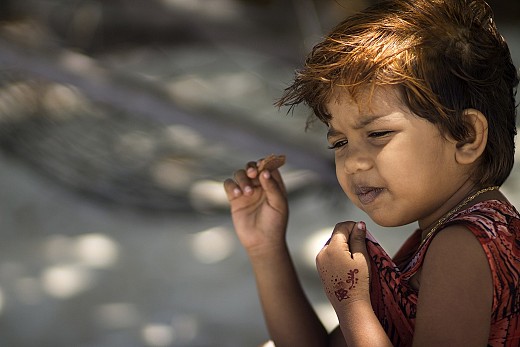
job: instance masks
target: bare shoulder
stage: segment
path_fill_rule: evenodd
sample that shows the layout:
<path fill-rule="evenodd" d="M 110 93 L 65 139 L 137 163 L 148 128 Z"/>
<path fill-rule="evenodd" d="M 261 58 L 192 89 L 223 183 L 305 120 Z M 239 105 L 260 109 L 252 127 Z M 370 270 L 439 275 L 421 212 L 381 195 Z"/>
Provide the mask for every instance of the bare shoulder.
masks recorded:
<path fill-rule="evenodd" d="M 416 331 L 414 337 L 414 345 L 421 346 L 439 345 L 448 346 L 477 346 L 486 345 L 489 333 L 493 295 L 492 275 L 485 252 L 475 235 L 463 225 L 453 225 L 445 228 L 433 239 L 426 254 L 421 272 L 419 297 L 417 309 Z"/>
<path fill-rule="evenodd" d="M 468 229 L 462 225 L 452 225 L 445 228 L 434 237 L 426 253 L 422 268 L 421 279 L 421 293 L 422 291 L 422 285 L 427 284 L 431 288 L 442 288 L 441 283 L 450 282 L 449 287 L 454 286 L 448 293 L 443 293 L 443 295 L 452 294 L 456 296 L 460 294 L 455 291 L 456 286 L 467 287 L 471 284 L 479 284 L 475 287 L 465 288 L 465 290 L 474 291 L 487 295 L 490 300 L 492 297 L 492 278 L 491 271 L 486 254 L 482 246 L 476 236 Z M 446 279 L 440 283 L 434 282 L 441 279 Z"/>
<path fill-rule="evenodd" d="M 487 265 L 487 262 L 483 248 L 475 235 L 467 228 L 461 224 L 455 224 L 447 227 L 440 231 L 433 239 L 427 252 L 425 261 L 441 261 L 444 259 L 443 255 L 456 255 L 459 260 L 463 260 L 459 257 L 469 257 L 475 260 L 478 258 L 485 261 L 482 265 Z"/>

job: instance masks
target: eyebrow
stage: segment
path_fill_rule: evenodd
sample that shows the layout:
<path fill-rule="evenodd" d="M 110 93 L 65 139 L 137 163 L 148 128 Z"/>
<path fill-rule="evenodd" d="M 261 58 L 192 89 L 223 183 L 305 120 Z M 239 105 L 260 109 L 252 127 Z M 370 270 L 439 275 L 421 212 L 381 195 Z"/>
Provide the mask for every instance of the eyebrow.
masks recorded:
<path fill-rule="evenodd" d="M 331 138 L 340 134 L 340 132 L 335 129 L 331 126 L 330 126 L 327 132 L 327 136 L 326 134 L 327 139 Z"/>
<path fill-rule="evenodd" d="M 353 128 L 357 130 L 363 128 L 372 123 L 382 118 L 386 117 L 386 115 L 372 115 L 370 116 L 364 116 L 360 119 L 354 124 Z"/>
<path fill-rule="evenodd" d="M 353 127 L 356 130 L 361 129 L 374 122 L 380 119 L 385 117 L 385 115 L 372 115 L 370 116 L 363 116 L 361 119 L 357 120 Z M 329 138 L 340 134 L 340 132 L 335 129 L 331 126 L 329 126 L 329 129 L 327 133 L 327 138 Z"/>

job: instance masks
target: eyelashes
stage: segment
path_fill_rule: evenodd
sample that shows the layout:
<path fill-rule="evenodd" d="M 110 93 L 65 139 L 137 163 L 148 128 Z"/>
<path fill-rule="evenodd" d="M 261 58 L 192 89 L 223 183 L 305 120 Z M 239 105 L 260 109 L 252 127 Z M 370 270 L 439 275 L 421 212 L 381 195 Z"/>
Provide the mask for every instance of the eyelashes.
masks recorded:
<path fill-rule="evenodd" d="M 340 141 L 334 142 L 333 144 L 327 147 L 327 148 L 332 150 L 340 148 L 348 144 L 348 140 L 342 140 Z"/>
<path fill-rule="evenodd" d="M 378 138 L 383 137 L 392 133 L 394 132 L 392 131 L 376 131 L 378 132 L 373 132 L 369 134 L 369 137 L 374 138 Z"/>
<path fill-rule="evenodd" d="M 368 138 L 375 140 L 379 139 L 383 139 L 394 133 L 394 131 L 374 131 L 376 132 L 371 132 L 368 134 Z M 346 139 L 344 139 L 334 142 L 326 148 L 333 150 L 341 148 L 347 145 L 350 142 Z"/>

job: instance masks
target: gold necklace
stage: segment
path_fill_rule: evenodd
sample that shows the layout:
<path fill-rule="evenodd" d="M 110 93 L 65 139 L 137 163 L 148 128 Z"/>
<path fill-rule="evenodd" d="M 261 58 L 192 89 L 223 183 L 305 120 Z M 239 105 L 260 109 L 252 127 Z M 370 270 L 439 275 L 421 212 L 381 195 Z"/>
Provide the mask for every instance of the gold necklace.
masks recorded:
<path fill-rule="evenodd" d="M 489 191 L 495 190 L 499 189 L 499 186 L 493 186 L 484 188 L 476 192 L 472 195 L 468 197 L 447 213 L 441 218 L 436 223 L 427 234 L 421 242 L 419 249 L 423 245 L 426 240 L 434 233 L 436 232 L 438 228 L 450 218 L 464 206 L 473 200 L 480 195 Z"/>

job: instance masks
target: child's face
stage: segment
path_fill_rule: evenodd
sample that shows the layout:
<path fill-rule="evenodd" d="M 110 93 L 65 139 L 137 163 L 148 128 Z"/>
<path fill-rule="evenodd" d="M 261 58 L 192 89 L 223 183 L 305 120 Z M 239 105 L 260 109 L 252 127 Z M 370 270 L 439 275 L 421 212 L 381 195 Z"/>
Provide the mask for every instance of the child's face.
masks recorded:
<path fill-rule="evenodd" d="M 378 224 L 384 226 L 397 226 L 419 221 L 419 225 L 429 225 L 437 219 L 440 212 L 446 209 L 445 204 L 450 198 L 469 178 L 469 169 L 455 160 L 456 142 L 445 138 L 434 124 L 413 114 L 400 100 L 394 87 L 377 87 L 370 100 L 365 92 L 354 100 L 345 89 L 338 90 L 326 106 L 332 117 L 327 138 L 330 146 L 334 146 L 337 178 L 342 188 L 352 202 L 366 213 Z"/>

